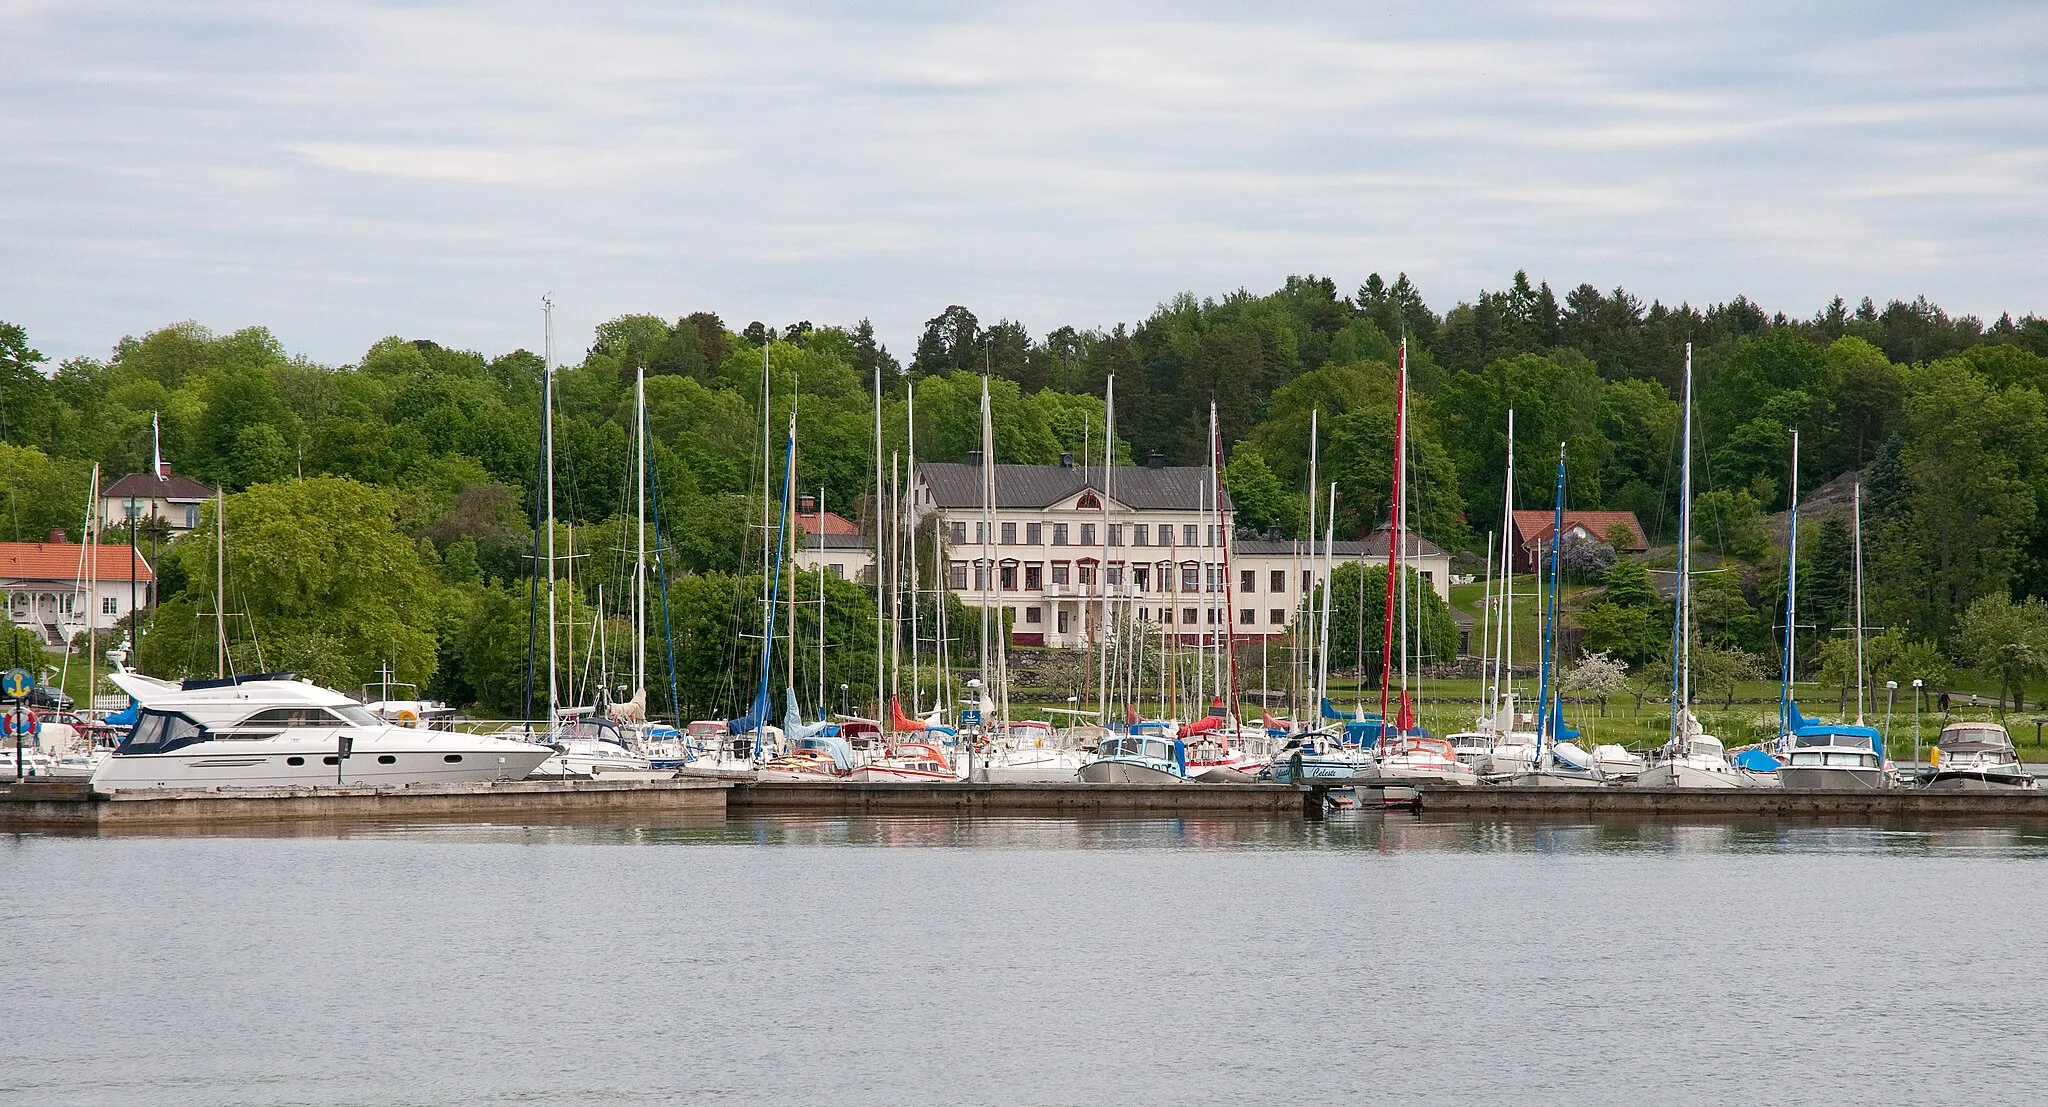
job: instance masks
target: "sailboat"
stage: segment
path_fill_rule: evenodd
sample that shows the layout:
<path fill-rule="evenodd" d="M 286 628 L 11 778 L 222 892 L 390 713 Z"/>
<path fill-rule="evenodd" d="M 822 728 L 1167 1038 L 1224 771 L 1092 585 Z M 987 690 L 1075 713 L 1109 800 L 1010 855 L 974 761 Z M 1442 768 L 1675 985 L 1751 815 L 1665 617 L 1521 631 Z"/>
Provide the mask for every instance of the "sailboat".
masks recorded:
<path fill-rule="evenodd" d="M 1552 532 L 1548 563 L 1549 580 L 1543 594 L 1544 622 L 1539 672 L 1539 695 L 1534 754 L 1528 768 L 1496 778 L 1488 782 L 1525 787 L 1593 787 L 1605 783 L 1595 760 L 1571 742 L 1577 733 L 1563 726 L 1560 682 L 1556 670 L 1556 637 L 1560 614 L 1561 566 L 1560 558 L 1564 516 L 1566 445 L 1561 441 L 1555 483 Z"/>
<path fill-rule="evenodd" d="M 1429 736 L 1418 724 L 1409 698 L 1410 614 L 1413 610 L 1418 631 L 1420 627 L 1420 596 L 1410 603 L 1410 590 L 1402 579 L 1402 563 L 1407 539 L 1407 350 L 1405 336 L 1401 344 L 1396 386 L 1395 451 L 1390 500 L 1390 525 L 1386 601 L 1383 631 L 1383 673 L 1380 724 L 1377 735 L 1378 755 L 1363 774 L 1369 779 L 1468 786 L 1478 783 L 1473 768 L 1459 760 L 1450 742 Z M 1398 613 L 1400 692 L 1398 711 L 1390 731 L 1387 723 Z"/>
<path fill-rule="evenodd" d="M 1780 779 L 1785 789 L 1812 790 L 1881 790 L 1891 787 L 1892 777 L 1884 758 L 1882 734 L 1864 722 L 1866 700 L 1863 649 L 1863 580 L 1859 482 L 1854 486 L 1852 502 L 1855 602 L 1856 722 L 1829 723 L 1805 718 L 1790 697 L 1785 698 L 1784 733 L 1780 740 Z"/>
<path fill-rule="evenodd" d="M 1315 636 L 1317 653 L 1314 688 L 1322 725 L 1291 734 L 1273 755 L 1269 772 L 1275 783 L 1290 784 L 1309 779 L 1351 781 L 1366 775 L 1374 763 L 1373 753 L 1363 741 L 1346 741 L 1341 730 L 1333 730 L 1328 723 L 1361 724 L 1358 714 L 1338 710 L 1329 699 L 1328 679 L 1329 635 L 1333 595 L 1332 576 L 1335 507 L 1338 497 L 1338 485 L 1331 483 L 1328 494 L 1321 578 L 1321 612 L 1317 615 L 1313 592 L 1307 598 L 1308 613 L 1318 624 Z"/>
<path fill-rule="evenodd" d="M 1692 423 L 1693 405 L 1691 344 L 1687 343 L 1684 376 L 1678 557 L 1674 620 L 1670 728 L 1667 743 L 1634 781 L 1637 786 L 1659 788 L 1729 788 L 1755 786 L 1754 778 L 1729 763 L 1722 740 L 1706 732 L 1690 708 L 1691 694 L 1689 663 L 1692 625 L 1690 574 L 1692 531 Z"/>

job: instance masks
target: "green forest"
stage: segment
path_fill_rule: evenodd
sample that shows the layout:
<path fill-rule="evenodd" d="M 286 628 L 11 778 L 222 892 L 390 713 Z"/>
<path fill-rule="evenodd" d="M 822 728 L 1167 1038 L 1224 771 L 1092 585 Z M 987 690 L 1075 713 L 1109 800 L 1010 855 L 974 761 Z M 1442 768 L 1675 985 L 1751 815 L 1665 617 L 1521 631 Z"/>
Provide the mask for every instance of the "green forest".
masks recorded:
<path fill-rule="evenodd" d="M 1776 672 L 1785 575 L 1782 531 L 1792 431 L 1801 433 L 1801 494 L 1861 479 L 1871 674 L 1945 675 L 1966 667 L 2000 690 L 2019 691 L 2048 672 L 2048 318 L 1952 316 L 1927 301 L 1835 301 L 1809 318 L 1770 312 L 1742 297 L 1701 309 L 1581 285 L 1562 295 L 1518 272 L 1507 286 L 1437 312 L 1405 275 L 1344 290 L 1328 277 L 1297 276 L 1269 294 L 1177 295 L 1137 324 L 1041 331 L 951 305 L 930 319 L 906 362 L 877 341 L 871 325 L 731 324 L 712 312 L 614 317 L 556 371 L 558 544 L 574 553 L 575 593 L 563 602 L 585 667 L 600 608 L 616 613 L 630 568 L 633 380 L 645 370 L 661 583 L 648 634 L 654 709 L 699 716 L 742 708 L 759 654 L 762 367 L 768 361 L 776 435 L 796 408 L 796 485 L 872 528 L 875 475 L 873 381 L 882 384 L 884 472 L 906 454 L 912 387 L 919 460 L 961 460 L 978 445 L 981 374 L 990 374 L 998 462 L 1101 461 L 1106 381 L 1115 376 L 1116 458 L 1204 464 L 1210 403 L 1216 403 L 1241 533 L 1304 537 L 1310 412 L 1319 411 L 1321 474 L 1340 486 L 1339 535 L 1365 534 L 1387 515 L 1397 348 L 1406 339 L 1413 387 L 1412 525 L 1478 572 L 1488 535 L 1501 527 L 1507 411 L 1515 411 L 1518 507 L 1549 507 L 1557 446 L 1566 445 L 1569 508 L 1634 510 L 1660 549 L 1643 560 L 1579 558 L 1572 624 L 1580 646 L 1648 666 L 1669 654 L 1669 610 L 1647 575 L 1669 559 L 1677 515 L 1681 372 L 1693 347 L 1697 550 L 1718 569 L 1697 584 L 1702 649 L 1759 672 Z M 385 337 L 347 366 L 314 364 L 258 326 L 221 335 L 187 322 L 119 340 L 107 357 L 49 361 L 22 327 L 0 322 L 0 539 L 39 541 L 54 527 L 79 532 L 95 462 L 108 480 L 149 467 L 154 415 L 175 471 L 226 488 L 227 588 L 236 666 L 294 670 L 343 689 L 365 683 L 387 659 L 401 678 L 480 713 L 515 717 L 524 707 L 541 428 L 542 357 L 526 348 L 488 355 L 417 338 Z M 210 514 L 200 533 L 166 546 L 157 532 L 131 536 L 157 558 L 162 600 L 138 633 L 139 664 L 164 676 L 213 672 L 214 554 Z M 1822 646 L 1801 650 L 1802 675 L 1828 681 L 1846 664 L 1836 629 L 1852 622 L 1848 512 L 1839 499 L 1801 525 L 1801 622 Z M 827 684 L 874 687 L 873 589 L 803 574 L 800 595 L 826 590 Z M 815 642 L 820 605 L 799 611 L 799 636 Z M 616 654 L 627 628 L 612 618 L 604 629 Z"/>

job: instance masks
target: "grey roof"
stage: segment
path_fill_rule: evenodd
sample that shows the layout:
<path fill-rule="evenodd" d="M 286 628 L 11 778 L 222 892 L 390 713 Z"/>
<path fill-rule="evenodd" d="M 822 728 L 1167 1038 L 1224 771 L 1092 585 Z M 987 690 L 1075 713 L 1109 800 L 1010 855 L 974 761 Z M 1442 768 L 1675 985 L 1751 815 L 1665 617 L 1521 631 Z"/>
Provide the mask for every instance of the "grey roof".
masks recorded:
<path fill-rule="evenodd" d="M 215 496 L 216 490 L 193 479 L 173 473 L 163 478 L 147 472 L 127 475 L 106 486 L 100 495 L 104 498 L 160 499 L 177 502 L 209 500 Z"/>
<path fill-rule="evenodd" d="M 1332 543 L 1332 557 L 1347 560 L 1362 557 L 1384 557 L 1388 548 L 1388 529 L 1382 528 L 1365 540 L 1340 540 Z M 1232 543 L 1233 551 L 1249 555 L 1283 556 L 1292 554 L 1297 547 L 1294 542 L 1251 539 L 1235 539 Z M 1420 535 L 1409 534 L 1404 542 L 1404 557 L 1445 557 L 1445 551 Z M 1305 557 L 1312 548 L 1319 557 L 1324 544 L 1319 540 L 1312 543 L 1305 541 L 1298 544 Z"/>
<path fill-rule="evenodd" d="M 816 534 L 803 536 L 803 549 L 848 549 L 872 553 L 872 543 L 867 536 L 856 534 Z"/>
<path fill-rule="evenodd" d="M 1111 471 L 1111 499 L 1136 510 L 1198 511 L 1202 508 L 1210 474 L 1206 467 L 1173 467 L 1117 466 Z M 995 465 L 996 508 L 1010 510 L 1045 508 L 1089 488 L 1101 492 L 1101 467 L 1000 464 Z M 941 509 L 979 508 L 982 504 L 982 466 L 968 463 L 920 463 L 919 474 Z M 1226 488 L 1223 493 L 1223 510 L 1234 510 Z"/>

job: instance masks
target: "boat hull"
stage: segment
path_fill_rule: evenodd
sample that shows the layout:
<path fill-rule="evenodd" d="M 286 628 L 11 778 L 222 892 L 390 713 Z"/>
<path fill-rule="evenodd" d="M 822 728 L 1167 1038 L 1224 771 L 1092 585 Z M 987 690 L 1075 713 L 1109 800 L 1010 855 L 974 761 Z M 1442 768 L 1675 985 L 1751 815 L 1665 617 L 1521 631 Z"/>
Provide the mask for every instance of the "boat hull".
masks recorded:
<path fill-rule="evenodd" d="M 2030 790 L 2036 787 L 2036 779 L 2022 770 L 2015 772 L 2002 772 L 1983 770 L 1938 770 L 1921 788 L 1931 791 L 2011 791 Z"/>
<path fill-rule="evenodd" d="M 247 749 L 250 743 L 211 742 L 163 754 L 118 755 L 107 758 L 90 776 L 96 791 L 178 788 L 245 788 L 347 786 L 385 787 L 523 780 L 554 753 L 550 748 L 519 743 L 500 743 L 504 748 L 398 748 L 379 743 L 361 743 L 338 766 L 333 748 L 263 752 Z"/>
<path fill-rule="evenodd" d="M 1547 770 L 1531 770 L 1489 780 L 1489 784 L 1504 787 L 1535 788 L 1597 788 L 1605 786 L 1604 782 L 1593 776 Z"/>
<path fill-rule="evenodd" d="M 1649 788 L 1721 789 L 1748 788 L 1760 786 L 1746 774 L 1731 767 L 1718 770 L 1681 763 L 1666 762 L 1653 765 L 1636 775 L 1631 784 L 1636 787 Z"/>
<path fill-rule="evenodd" d="M 1787 790 L 1830 791 L 1857 790 L 1885 790 L 1891 786 L 1891 775 L 1879 769 L 1842 766 L 1805 766 L 1785 765 L 1778 770 L 1781 786 Z"/>
<path fill-rule="evenodd" d="M 1078 778 L 1083 782 L 1094 783 L 1143 784 L 1161 784 L 1184 783 L 1185 779 L 1169 769 L 1141 762 L 1117 760 L 1097 760 L 1079 769 Z"/>

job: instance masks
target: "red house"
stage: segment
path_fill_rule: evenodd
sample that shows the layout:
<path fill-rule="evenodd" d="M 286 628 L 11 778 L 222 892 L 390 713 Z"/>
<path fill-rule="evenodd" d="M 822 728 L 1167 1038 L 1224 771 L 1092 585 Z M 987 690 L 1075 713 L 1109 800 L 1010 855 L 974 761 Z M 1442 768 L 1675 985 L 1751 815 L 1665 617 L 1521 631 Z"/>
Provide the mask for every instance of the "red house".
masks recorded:
<path fill-rule="evenodd" d="M 1635 514 L 1630 511 L 1568 511 L 1564 513 L 1565 539 L 1579 538 L 1584 541 L 1607 542 L 1618 530 L 1626 532 L 1627 540 L 1614 545 L 1618 553 L 1641 553 L 1648 549 L 1647 537 Z M 1549 550 L 1555 513 L 1550 510 L 1527 510 L 1513 512 L 1514 529 L 1515 567 L 1516 572 L 1532 573 L 1537 571 L 1537 554 Z"/>

